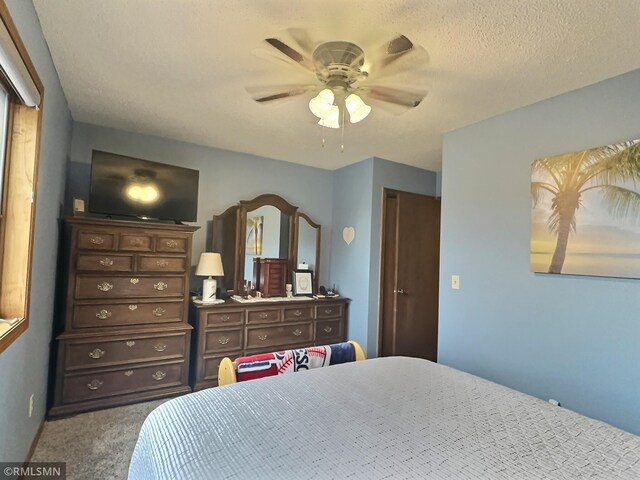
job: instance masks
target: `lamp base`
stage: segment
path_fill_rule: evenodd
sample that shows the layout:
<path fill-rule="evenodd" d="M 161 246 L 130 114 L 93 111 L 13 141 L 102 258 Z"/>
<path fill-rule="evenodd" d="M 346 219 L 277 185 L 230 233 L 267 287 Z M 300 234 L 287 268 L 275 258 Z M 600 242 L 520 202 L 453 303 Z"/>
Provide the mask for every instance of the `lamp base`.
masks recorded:
<path fill-rule="evenodd" d="M 210 277 L 203 281 L 202 296 L 202 302 L 212 302 L 216 300 L 217 281 Z"/>

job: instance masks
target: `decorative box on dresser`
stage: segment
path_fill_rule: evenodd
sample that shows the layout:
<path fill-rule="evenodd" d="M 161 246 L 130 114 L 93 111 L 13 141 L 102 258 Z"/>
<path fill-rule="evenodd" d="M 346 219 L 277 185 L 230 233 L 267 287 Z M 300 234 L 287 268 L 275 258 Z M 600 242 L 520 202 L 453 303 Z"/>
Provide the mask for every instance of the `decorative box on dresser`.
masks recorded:
<path fill-rule="evenodd" d="M 65 219 L 66 300 L 63 331 L 58 337 L 54 403 L 48 414 L 53 417 L 189 392 L 189 355 L 191 327 L 188 322 L 189 284 L 192 234 L 200 227 L 192 226 L 83 217 Z"/>
<path fill-rule="evenodd" d="M 192 375 L 191 382 L 194 390 L 217 386 L 218 365 L 224 357 L 235 358 L 241 356 L 315 345 L 323 345 L 340 342 L 346 340 L 348 299 L 339 297 L 328 299 L 316 299 L 269 302 L 253 302 L 241 303 L 230 299 L 221 304 L 210 305 L 192 302 L 190 308 L 190 320 L 195 329 L 192 339 Z"/>

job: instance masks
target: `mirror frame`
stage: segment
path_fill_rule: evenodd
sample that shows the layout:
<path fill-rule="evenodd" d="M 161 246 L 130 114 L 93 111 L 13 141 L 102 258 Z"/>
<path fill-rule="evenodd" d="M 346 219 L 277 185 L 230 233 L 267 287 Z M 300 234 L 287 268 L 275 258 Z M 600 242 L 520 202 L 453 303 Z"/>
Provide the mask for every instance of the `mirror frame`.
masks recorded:
<path fill-rule="evenodd" d="M 297 266 L 298 228 L 299 218 L 303 217 L 312 227 L 317 229 L 316 238 L 316 269 L 313 273 L 314 277 L 314 294 L 317 293 L 319 268 L 320 264 L 320 232 L 321 226 L 315 222 L 306 214 L 298 211 L 298 207 L 293 205 L 281 197 L 275 194 L 263 194 L 251 200 L 241 200 L 238 204 L 226 209 L 222 214 L 213 216 L 212 229 L 212 251 L 222 253 L 222 245 L 217 245 L 218 230 L 225 217 L 231 214 L 236 214 L 235 250 L 232 285 L 235 293 L 242 291 L 244 279 L 245 259 L 245 244 L 244 240 L 247 222 L 247 213 L 260 207 L 268 205 L 276 207 L 283 213 L 289 215 L 289 224 L 288 247 L 287 266 L 289 275 Z M 229 275 L 225 267 L 225 277 Z"/>
<path fill-rule="evenodd" d="M 298 263 L 298 246 L 299 240 L 300 218 L 303 218 L 312 228 L 316 229 L 316 244 L 315 263 L 313 273 L 313 292 L 315 295 L 318 291 L 319 285 L 320 257 L 321 241 L 321 225 L 315 222 L 305 213 L 297 211 L 295 215 L 296 219 L 295 224 L 294 251 L 294 267 L 297 268 Z"/>
<path fill-rule="evenodd" d="M 232 269 L 228 269 L 229 266 L 224 255 L 222 257 L 223 266 L 226 277 L 232 274 L 233 281 L 232 288 L 237 291 L 237 286 L 235 280 L 239 275 L 239 268 L 238 255 L 241 242 L 239 232 L 241 232 L 240 227 L 240 205 L 235 205 L 228 208 L 222 213 L 218 215 L 214 215 L 212 220 L 212 252 L 217 252 L 222 254 L 222 245 L 218 245 L 218 231 L 222 226 L 226 217 L 233 214 L 235 217 L 235 230 L 233 238 L 233 246 L 231 247 L 233 251 L 232 260 Z M 226 287 L 226 281 L 221 283 Z"/>

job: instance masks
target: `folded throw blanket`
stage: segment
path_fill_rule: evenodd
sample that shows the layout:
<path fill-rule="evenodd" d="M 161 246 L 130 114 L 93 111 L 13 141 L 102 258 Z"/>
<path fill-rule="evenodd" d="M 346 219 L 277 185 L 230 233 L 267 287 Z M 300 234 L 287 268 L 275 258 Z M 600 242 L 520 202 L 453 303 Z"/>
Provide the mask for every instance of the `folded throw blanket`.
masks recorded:
<path fill-rule="evenodd" d="M 237 372 L 236 377 L 238 382 L 253 379 L 305 370 L 343 363 L 355 361 L 355 350 L 352 344 L 347 342 L 337 344 L 282 351 L 237 358 L 235 362 L 237 366 Z"/>

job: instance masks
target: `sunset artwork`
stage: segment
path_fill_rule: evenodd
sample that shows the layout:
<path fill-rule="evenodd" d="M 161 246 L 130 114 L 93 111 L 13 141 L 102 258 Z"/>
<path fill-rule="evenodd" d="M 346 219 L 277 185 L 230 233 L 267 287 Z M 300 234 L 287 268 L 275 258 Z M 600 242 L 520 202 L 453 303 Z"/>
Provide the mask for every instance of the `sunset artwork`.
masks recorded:
<path fill-rule="evenodd" d="M 532 198 L 531 229 L 531 268 L 532 272 L 629 278 L 640 278 L 640 139 L 535 160 L 532 164 L 531 194 Z"/>

